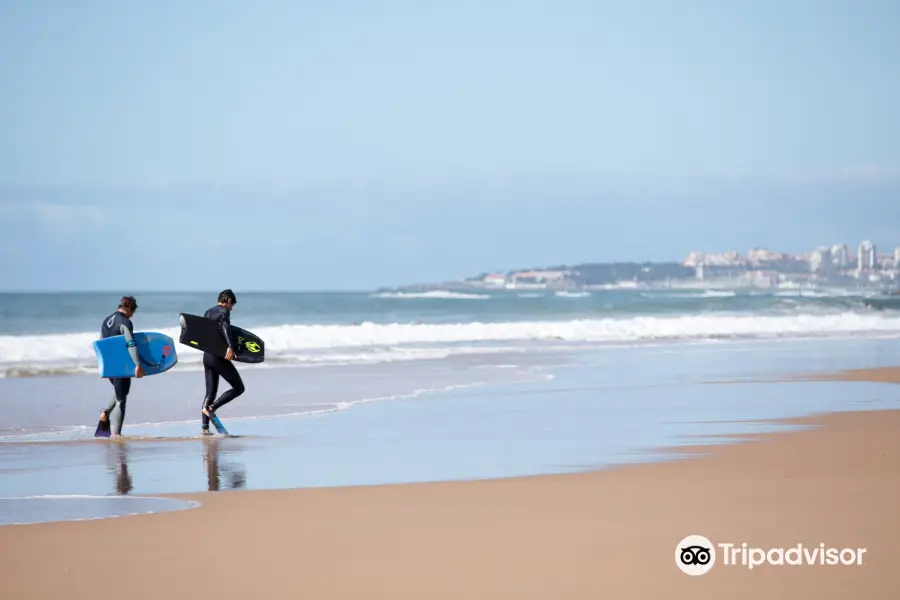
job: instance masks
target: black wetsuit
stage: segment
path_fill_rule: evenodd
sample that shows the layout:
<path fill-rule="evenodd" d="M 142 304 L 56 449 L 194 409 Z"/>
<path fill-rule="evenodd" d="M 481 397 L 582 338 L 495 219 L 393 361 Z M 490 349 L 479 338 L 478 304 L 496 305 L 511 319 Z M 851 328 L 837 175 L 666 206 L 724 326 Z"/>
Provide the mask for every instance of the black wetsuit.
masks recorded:
<path fill-rule="evenodd" d="M 111 423 L 113 433 L 120 434 L 125 414 L 127 398 L 131 385 L 131 377 L 109 379 L 115 391 L 115 397 L 106 410 L 107 418 L 115 417 Z M 125 335 L 128 340 L 128 349 L 133 359 L 137 365 L 137 350 L 133 340 L 133 326 L 132 321 L 118 310 L 105 318 L 101 327 L 101 337 L 106 338 L 121 335 Z M 113 414 L 113 410 L 117 404 L 119 409 L 118 414 Z"/>
<path fill-rule="evenodd" d="M 245 389 L 242 379 L 233 362 L 204 351 L 203 360 L 206 385 L 206 394 L 202 405 L 214 412 L 243 393 Z M 219 323 L 229 347 L 237 354 L 237 346 L 230 328 L 230 309 L 217 304 L 205 312 L 204 316 Z M 232 387 L 225 392 L 214 402 L 218 389 L 220 375 Z M 204 414 L 202 418 L 202 430 L 209 430 L 209 418 Z"/>

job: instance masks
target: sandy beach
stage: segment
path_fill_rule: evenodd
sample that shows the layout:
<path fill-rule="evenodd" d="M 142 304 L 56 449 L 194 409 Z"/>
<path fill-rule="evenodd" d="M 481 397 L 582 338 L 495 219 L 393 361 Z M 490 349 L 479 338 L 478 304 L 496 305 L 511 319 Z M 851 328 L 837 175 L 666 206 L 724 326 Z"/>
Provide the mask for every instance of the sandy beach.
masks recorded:
<path fill-rule="evenodd" d="M 586 598 L 614 596 L 625 598 L 798 598 L 894 598 L 900 582 L 894 559 L 900 554 L 900 410 L 839 413 L 792 421 L 815 427 L 797 432 L 765 434 L 745 443 L 697 448 L 698 458 L 570 474 L 446 483 L 189 494 L 204 505 L 194 510 L 102 520 L 0 527 L 0 596 L 7 598 L 91 598 L 112 592 L 135 599 L 178 598 L 210 593 L 222 598 L 246 598 L 257 592 L 267 598 Z M 721 548 L 710 573 L 692 578 L 675 567 L 676 544 L 693 533 L 714 541 L 760 548 L 866 548 L 860 566 L 727 566 Z M 900 383 L 900 368 L 834 374 L 832 378 Z"/>
<path fill-rule="evenodd" d="M 0 3 L 0 120 L 0 573 L 0 600 L 626 600 L 900 600 L 900 123 L 894 103 L 900 87 L 900 0 L 893 3 L 566 3 L 386 3 L 370 8 L 296 2 L 244 3 Z"/>

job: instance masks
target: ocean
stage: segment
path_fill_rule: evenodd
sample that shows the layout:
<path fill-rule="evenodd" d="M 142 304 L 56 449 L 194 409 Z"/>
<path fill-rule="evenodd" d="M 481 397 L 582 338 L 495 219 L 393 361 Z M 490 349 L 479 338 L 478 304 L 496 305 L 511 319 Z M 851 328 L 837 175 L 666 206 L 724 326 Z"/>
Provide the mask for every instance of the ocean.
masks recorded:
<path fill-rule="evenodd" d="M 476 292 L 239 293 L 232 323 L 255 332 L 266 341 L 267 367 L 364 364 L 446 358 L 450 356 L 497 353 L 560 344 L 611 345 L 768 338 L 883 337 L 900 336 L 900 312 L 876 311 L 863 306 L 861 297 L 844 292 L 668 290 L 606 290 L 578 293 L 504 290 Z M 56 374 L 88 374 L 97 372 L 91 342 L 99 336 L 101 320 L 115 309 L 120 295 L 112 293 L 65 293 L 57 294 L 0 294 L 0 377 L 28 377 Z M 201 314 L 215 303 L 216 292 L 204 293 L 135 293 L 140 307 L 133 320 L 137 330 L 160 331 L 177 339 L 179 312 Z M 201 353 L 180 345 L 178 370 L 200 368 Z"/>
<path fill-rule="evenodd" d="M 112 387 L 97 374 L 91 342 L 98 337 L 102 319 L 114 310 L 120 295 L 110 293 L 0 294 L 0 524 L 95 518 L 179 508 L 144 496 L 160 493 L 395 483 L 556 473 L 677 457 L 658 449 L 694 443 L 729 443 L 728 435 L 784 428 L 767 420 L 822 412 L 896 408 L 900 400 L 891 384 L 832 382 L 783 383 L 798 375 L 894 365 L 900 355 L 900 312 L 867 309 L 860 298 L 843 292 L 607 290 L 578 294 L 507 290 L 478 293 L 239 293 L 232 323 L 254 331 L 266 341 L 267 360 L 260 365 L 236 364 L 248 391 L 218 412 L 233 437 L 200 438 L 200 409 L 206 389 L 198 350 L 178 344 L 179 363 L 169 372 L 135 381 L 129 394 L 122 444 L 94 439 L 98 413 L 112 398 Z M 179 312 L 201 314 L 216 301 L 213 293 L 137 293 L 136 330 L 160 330 L 177 339 Z M 110 502 L 110 496 L 131 496 L 130 502 Z"/>

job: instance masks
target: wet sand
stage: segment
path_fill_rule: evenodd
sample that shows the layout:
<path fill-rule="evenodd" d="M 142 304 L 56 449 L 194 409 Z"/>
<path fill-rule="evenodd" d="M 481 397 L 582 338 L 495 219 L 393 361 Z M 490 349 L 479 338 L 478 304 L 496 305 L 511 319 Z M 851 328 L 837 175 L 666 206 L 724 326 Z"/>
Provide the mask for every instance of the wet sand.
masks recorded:
<path fill-rule="evenodd" d="M 885 383 L 900 383 L 900 367 L 896 366 L 886 366 L 884 367 L 846 370 L 830 373 L 812 375 L 807 379 L 825 381 L 859 381 Z"/>
<path fill-rule="evenodd" d="M 236 491 L 179 495 L 203 503 L 203 507 L 184 511 L 93 521 L 0 527 L 0 598 L 92 598 L 105 593 L 125 594 L 133 599 L 181 597 L 213 593 L 220 598 L 246 598 L 258 592 L 268 598 L 491 598 L 685 598 L 891 598 L 896 597 L 900 574 L 895 565 L 900 549 L 900 410 L 837 413 L 789 422 L 818 427 L 796 432 L 763 434 L 743 444 L 691 448 L 699 457 L 675 462 L 635 465 L 584 473 L 459 482 L 267 491 Z M 703 577 L 689 577 L 675 567 L 675 546 L 688 534 L 701 534 L 717 543 L 727 542 L 764 548 L 797 546 L 866 548 L 862 566 L 724 566 L 720 549 L 716 565 Z M 833 374 L 826 378 L 900 383 L 900 368 Z"/>

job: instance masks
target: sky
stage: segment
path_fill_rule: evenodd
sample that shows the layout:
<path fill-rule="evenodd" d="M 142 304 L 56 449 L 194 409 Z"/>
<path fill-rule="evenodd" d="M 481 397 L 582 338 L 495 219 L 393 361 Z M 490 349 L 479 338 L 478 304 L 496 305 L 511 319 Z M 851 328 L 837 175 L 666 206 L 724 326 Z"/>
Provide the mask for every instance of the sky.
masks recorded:
<path fill-rule="evenodd" d="M 762 247 L 803 253 L 817 246 L 873 240 L 882 252 L 900 245 L 900 6 L 891 0 L 698 1 L 498 0 L 348 2 L 112 0 L 6 0 L 0 7 L 0 290 L 362 289 L 461 278 L 493 270 L 611 260 L 681 260 L 692 250 L 716 252 Z"/>

